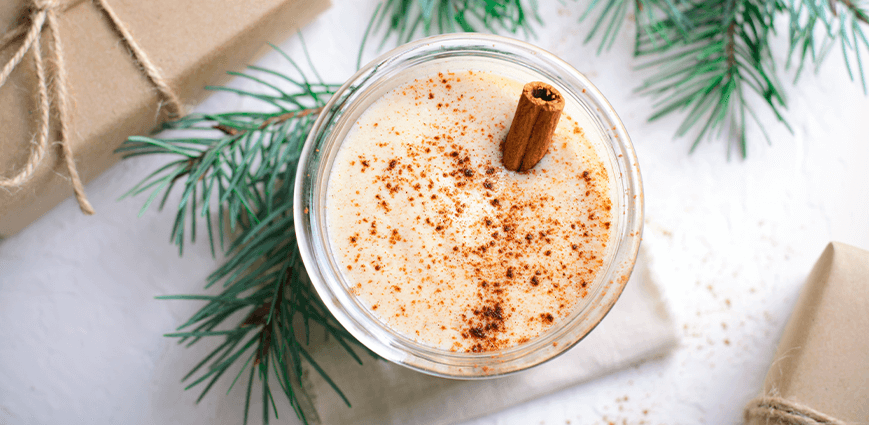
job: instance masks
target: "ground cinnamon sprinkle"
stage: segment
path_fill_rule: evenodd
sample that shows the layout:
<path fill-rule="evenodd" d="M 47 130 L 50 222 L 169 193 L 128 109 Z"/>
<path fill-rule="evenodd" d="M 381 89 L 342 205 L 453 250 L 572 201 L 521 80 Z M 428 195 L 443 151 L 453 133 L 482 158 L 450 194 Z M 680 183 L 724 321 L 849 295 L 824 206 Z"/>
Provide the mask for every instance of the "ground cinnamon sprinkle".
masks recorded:
<path fill-rule="evenodd" d="M 490 73 L 463 71 L 420 78 L 388 93 L 361 116 L 336 157 L 328 188 L 327 217 L 333 252 L 353 290 L 388 326 L 423 343 L 455 351 L 486 352 L 524 343 L 555 324 L 584 302 L 601 267 L 614 222 L 609 191 L 610 174 L 567 109 L 554 135 L 550 151 L 536 167 L 525 173 L 508 172 L 500 162 L 499 143 L 505 138 L 522 84 Z"/>

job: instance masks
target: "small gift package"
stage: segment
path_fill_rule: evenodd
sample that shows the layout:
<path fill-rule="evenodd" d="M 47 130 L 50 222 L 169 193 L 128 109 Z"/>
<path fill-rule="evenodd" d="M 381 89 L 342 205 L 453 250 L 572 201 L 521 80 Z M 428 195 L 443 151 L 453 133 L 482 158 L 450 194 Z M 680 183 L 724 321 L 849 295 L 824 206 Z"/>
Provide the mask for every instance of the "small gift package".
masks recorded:
<path fill-rule="evenodd" d="M 763 393 L 746 407 L 745 418 L 748 425 L 869 424 L 869 252 L 834 241 L 828 245 L 810 273 L 780 342 L 773 362 L 765 379 Z"/>
<path fill-rule="evenodd" d="M 0 2 L 0 211 L 0 238 L 17 232 L 74 192 L 83 212 L 92 213 L 81 185 L 97 176 L 119 158 L 112 152 L 130 135 L 148 133 L 163 120 L 183 114 L 185 105 L 195 104 L 203 97 L 205 85 L 222 83 L 226 71 L 242 67 L 267 48 L 266 41 L 276 42 L 295 31 L 329 6 L 329 0 L 184 0 L 8 0 Z"/>

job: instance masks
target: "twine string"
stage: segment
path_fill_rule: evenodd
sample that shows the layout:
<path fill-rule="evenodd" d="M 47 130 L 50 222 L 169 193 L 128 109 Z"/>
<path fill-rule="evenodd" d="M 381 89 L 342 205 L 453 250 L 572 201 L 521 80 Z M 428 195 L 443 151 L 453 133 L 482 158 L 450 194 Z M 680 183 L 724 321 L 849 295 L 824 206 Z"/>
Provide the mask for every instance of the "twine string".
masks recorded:
<path fill-rule="evenodd" d="M 165 108 L 171 117 L 178 117 L 182 112 L 182 104 L 177 96 L 171 89 L 168 84 L 162 76 L 160 70 L 151 62 L 149 58 L 133 37 L 130 31 L 122 22 L 105 0 L 97 0 L 97 4 L 103 11 L 108 18 L 113 28 L 118 34 L 123 42 L 131 52 L 136 62 L 140 67 L 150 82 L 154 85 L 165 102 L 160 106 Z"/>
<path fill-rule="evenodd" d="M 749 402 L 745 410 L 745 420 L 755 419 L 760 419 L 762 423 L 767 423 L 772 420 L 777 420 L 782 423 L 789 425 L 847 425 L 846 423 L 802 404 L 776 396 L 760 396 Z"/>
<path fill-rule="evenodd" d="M 58 30 L 56 12 L 53 8 L 48 10 L 46 22 L 46 26 L 50 34 L 50 46 L 53 53 L 53 60 L 54 78 L 52 82 L 52 87 L 60 134 L 60 144 L 63 152 L 62 156 L 71 179 L 75 196 L 80 208 L 85 214 L 92 215 L 94 211 L 85 194 L 84 189 L 75 164 L 72 150 L 68 138 L 70 133 L 69 124 L 69 106 L 66 69 L 64 65 L 63 49 Z"/>
<path fill-rule="evenodd" d="M 53 106 L 57 115 L 59 139 L 63 159 L 71 181 L 76 199 L 83 213 L 93 215 L 94 211 L 85 194 L 83 184 L 76 167 L 69 139 L 71 133 L 70 128 L 69 97 L 62 43 L 59 36 L 57 15 L 61 7 L 57 0 L 33 0 L 29 22 L 18 26 L 0 37 L 0 49 L 25 34 L 22 44 L 12 57 L 0 70 L 0 88 L 5 84 L 13 70 L 20 64 L 27 53 L 32 52 L 37 80 L 37 131 L 31 142 L 32 147 L 27 162 L 19 172 L 10 178 L 0 177 L 0 187 L 19 187 L 29 179 L 43 159 L 48 145 L 50 113 Z M 94 0 L 103 12 L 130 52 L 134 60 L 162 97 L 161 108 L 165 108 L 170 116 L 179 116 L 182 111 L 181 103 L 157 68 L 134 39 L 130 31 L 121 21 L 105 0 Z M 46 72 L 44 63 L 46 59 L 51 63 L 51 85 L 53 101 L 49 98 Z M 49 39 L 47 57 L 43 56 L 40 38 L 43 30 L 48 31 Z"/>
<path fill-rule="evenodd" d="M 44 157 L 47 143 L 48 121 L 46 116 L 48 112 L 48 98 L 40 44 L 38 40 L 46 19 L 47 11 L 41 10 L 31 16 L 31 26 L 26 32 L 26 36 L 20 48 L 0 71 L 0 88 L 4 85 L 11 73 L 23 59 L 30 50 L 34 55 L 34 62 L 37 78 L 37 124 L 38 130 L 34 139 L 30 142 L 33 146 L 26 164 L 13 178 L 0 178 L 0 187 L 16 187 L 25 182 L 32 174 L 34 170 Z M 12 31 L 8 36 L 4 37 L 4 41 L 11 41 L 11 36 L 20 35 L 22 31 Z"/>

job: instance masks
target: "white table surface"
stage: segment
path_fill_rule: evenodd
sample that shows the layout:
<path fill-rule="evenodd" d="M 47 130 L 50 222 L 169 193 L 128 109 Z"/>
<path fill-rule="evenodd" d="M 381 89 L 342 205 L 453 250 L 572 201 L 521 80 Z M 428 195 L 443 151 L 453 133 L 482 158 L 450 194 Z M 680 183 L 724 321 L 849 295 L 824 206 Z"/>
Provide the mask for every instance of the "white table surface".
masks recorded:
<path fill-rule="evenodd" d="M 671 138 L 680 121 L 674 116 L 651 124 L 647 122 L 652 101 L 631 92 L 645 74 L 631 68 L 632 25 L 628 25 L 610 52 L 596 57 L 594 45 L 582 45 L 587 26 L 576 23 L 587 2 L 540 1 L 547 22 L 532 42 L 560 56 L 586 74 L 611 101 L 632 136 L 641 165 L 647 202 L 644 239 L 681 333 L 681 346 L 671 355 L 471 423 L 476 424 L 740 424 L 743 405 L 758 392 L 784 326 L 809 269 L 828 241 L 837 240 L 869 249 L 869 180 L 865 176 L 869 151 L 869 99 L 847 77 L 838 51 L 833 53 L 818 75 L 805 74 L 795 90 L 791 73 L 780 70 L 789 99 L 792 133 L 769 121 L 770 146 L 755 127 L 750 129 L 749 159 L 726 158 L 723 141 L 703 142 L 694 154 L 688 155 L 689 140 Z M 226 382 L 192 410 L 197 393 L 181 391 L 177 379 L 201 358 L 207 346 L 183 349 L 161 335 L 184 321 L 197 307 L 194 303 L 153 300 L 154 295 L 200 292 L 206 275 L 217 265 L 204 243 L 188 246 L 182 259 L 167 241 L 173 216 L 152 211 L 135 218 L 144 197 L 116 202 L 117 197 L 162 162 L 153 158 L 122 162 L 86 187 L 98 215 L 83 218 L 70 198 L 20 234 L 0 243 L 0 424 L 142 424 L 162 421 L 240 424 L 243 391 L 226 392 Z M 344 81 L 354 70 L 358 43 L 375 1 L 336 0 L 333 8 L 302 31 L 322 76 L 328 81 Z M 199 111 L 242 107 L 237 96 L 218 95 L 200 105 Z M 295 36 L 280 45 L 294 57 L 301 58 L 300 40 Z M 286 407 L 278 423 L 298 423 Z M 786 54 L 786 42 L 777 40 L 776 58 Z M 272 53 L 260 62 L 271 65 L 283 63 Z"/>

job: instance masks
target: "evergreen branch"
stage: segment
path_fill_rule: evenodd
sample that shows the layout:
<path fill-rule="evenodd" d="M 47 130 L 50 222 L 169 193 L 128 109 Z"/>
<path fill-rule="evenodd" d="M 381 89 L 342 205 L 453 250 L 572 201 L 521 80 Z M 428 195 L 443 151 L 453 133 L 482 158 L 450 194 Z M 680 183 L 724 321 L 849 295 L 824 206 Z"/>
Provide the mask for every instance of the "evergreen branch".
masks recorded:
<path fill-rule="evenodd" d="M 166 205 L 169 194 L 178 185 L 180 194 L 170 238 L 182 254 L 185 241 L 195 242 L 197 226 L 206 226 L 211 251 L 216 253 L 217 239 L 228 260 L 208 277 L 206 288 L 218 284 L 222 288 L 219 295 L 182 295 L 157 298 L 203 300 L 205 305 L 169 336 L 191 345 L 205 338 L 219 338 L 223 341 L 181 380 L 194 379 L 186 388 L 202 386 L 200 401 L 227 371 L 240 365 L 230 385 L 230 391 L 249 369 L 243 421 L 247 422 L 254 379 L 262 389 L 264 423 L 268 423 L 272 412 L 278 414 L 270 381 L 270 369 L 299 419 L 307 422 L 300 403 L 302 365 L 307 362 L 346 400 L 344 396 L 304 347 L 309 341 L 309 322 L 317 323 L 357 361 L 362 362 L 351 346 L 358 344 L 334 319 L 313 291 L 302 263 L 294 231 L 293 192 L 295 173 L 303 144 L 325 102 L 339 85 L 308 81 L 298 66 L 284 54 L 300 77 L 295 77 L 265 68 L 249 67 L 254 74 L 237 74 L 273 94 L 221 88 L 271 105 L 272 112 L 243 111 L 214 114 L 192 114 L 167 124 L 166 128 L 196 132 L 189 138 L 130 137 L 118 150 L 126 157 L 160 154 L 172 158 L 132 188 L 124 197 L 149 193 L 142 212 L 160 197 L 160 209 Z M 304 323 L 304 335 L 299 334 L 296 325 Z"/>
<path fill-rule="evenodd" d="M 808 59 L 814 62 L 816 69 L 820 66 L 828 51 L 838 42 L 841 48 L 849 78 L 853 81 L 855 76 L 859 77 L 864 94 L 869 94 L 861 53 L 869 54 L 869 41 L 866 36 L 866 31 L 869 31 L 869 9 L 859 1 L 847 0 L 794 0 L 789 4 L 790 26 L 790 48 L 788 65 L 796 53 L 798 57 L 798 65 L 795 75 L 795 82 L 799 77 Z M 816 41 L 820 36 L 821 42 Z"/>
<path fill-rule="evenodd" d="M 691 28 L 691 23 L 683 14 L 684 5 L 682 0 L 592 0 L 588 7 L 579 20 L 584 23 L 600 6 L 601 10 L 583 42 L 588 43 L 600 36 L 600 42 L 597 54 L 610 49 L 627 17 L 628 10 L 633 10 L 637 28 L 635 39 L 635 54 L 642 44 L 649 43 L 659 48 L 667 48 L 686 36 Z"/>
<path fill-rule="evenodd" d="M 777 120 L 787 124 L 782 114 L 785 104 L 770 51 L 769 37 L 773 29 L 774 14 L 784 9 L 783 5 L 774 0 L 703 0 L 690 6 L 684 13 L 693 28 L 680 44 L 664 50 L 673 52 L 653 65 L 660 69 L 641 86 L 640 91 L 659 98 L 652 120 L 677 111 L 687 112 L 676 136 L 684 136 L 693 128 L 699 129 L 692 145 L 692 151 L 704 137 L 720 137 L 726 130 L 732 141 L 734 136 L 742 158 L 747 157 L 746 116 L 762 125 L 751 107 L 750 94 L 764 101 Z M 660 53 L 662 49 L 647 40 L 639 45 L 638 54 Z M 675 39 L 679 36 L 676 24 L 668 17 L 663 24 Z"/>
<path fill-rule="evenodd" d="M 540 22 L 535 1 L 531 0 L 527 6 L 523 0 L 386 0 L 377 7 L 370 22 L 360 50 L 364 49 L 370 29 L 384 32 L 379 48 L 382 49 L 391 38 L 395 37 L 398 44 L 403 44 L 417 37 L 454 32 L 478 32 L 482 30 L 493 32 L 505 31 L 512 34 L 522 32 L 527 36 L 534 34 L 530 24 L 532 20 Z"/>
<path fill-rule="evenodd" d="M 752 107 L 753 98 L 763 99 L 772 115 L 790 129 L 783 115 L 785 103 L 768 40 L 774 30 L 774 17 L 781 12 L 790 16 L 789 32 L 790 44 L 786 65 L 797 64 L 794 80 L 798 79 L 807 62 L 814 62 L 816 70 L 830 50 L 838 44 L 842 50 L 849 78 L 859 78 L 865 94 L 869 91 L 863 64 L 869 51 L 869 39 L 866 35 L 869 15 L 863 0 L 686 0 L 674 3 L 669 0 L 634 0 L 633 8 L 636 18 L 635 57 L 657 57 L 648 60 L 638 68 L 656 68 L 656 72 L 643 83 L 639 90 L 658 99 L 651 121 L 676 112 L 687 114 L 675 135 L 683 136 L 692 129 L 697 131 L 691 150 L 705 137 L 719 138 L 726 134 L 730 153 L 730 143 L 735 141 L 743 159 L 747 154 L 746 119 L 756 122 L 769 142 L 764 126 Z M 592 0 L 581 21 L 600 10 L 584 41 L 600 38 L 598 53 L 611 47 L 630 9 L 629 0 Z"/>
<path fill-rule="evenodd" d="M 864 23 L 865 24 L 869 24 L 869 12 L 859 6 L 854 4 L 851 0 L 839 0 L 839 2 L 845 5 L 847 10 L 852 14 L 854 18 Z"/>

